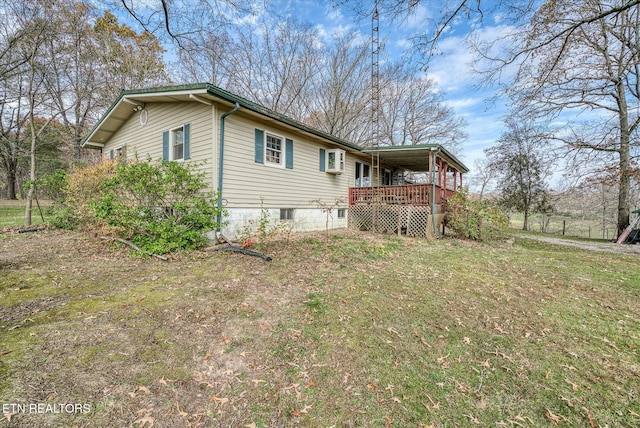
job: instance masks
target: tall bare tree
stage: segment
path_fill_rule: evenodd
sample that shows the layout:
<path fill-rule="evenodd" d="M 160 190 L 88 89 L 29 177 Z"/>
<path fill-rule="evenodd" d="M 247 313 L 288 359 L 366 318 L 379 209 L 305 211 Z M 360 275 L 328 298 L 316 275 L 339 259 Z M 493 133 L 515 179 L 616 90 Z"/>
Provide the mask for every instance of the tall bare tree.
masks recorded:
<path fill-rule="evenodd" d="M 466 122 L 463 118 L 456 116 L 454 110 L 446 105 L 433 80 L 418 74 L 400 63 L 386 68 L 382 73 L 381 104 L 382 113 L 381 122 L 381 129 L 384 140 L 381 144 L 396 145 L 441 144 L 454 153 L 458 153 L 462 142 L 466 137 L 464 130 Z"/>
<path fill-rule="evenodd" d="M 259 25 L 259 31 L 252 29 L 245 31 L 239 31 L 238 40 L 234 46 L 234 57 L 230 67 L 229 89 L 244 95 L 266 107 L 299 120 L 306 116 L 307 108 L 308 84 L 318 72 L 318 41 L 313 28 L 290 17 L 280 20 L 267 15 Z"/>
<path fill-rule="evenodd" d="M 55 9 L 50 11 L 52 18 L 56 20 L 55 30 L 45 42 L 47 48 L 41 54 L 47 64 L 45 79 L 46 90 L 50 95 L 60 116 L 68 139 L 71 143 L 72 157 L 77 160 L 81 158 L 81 145 L 82 139 L 93 121 L 97 110 L 104 107 L 106 101 L 101 98 L 96 88 L 104 82 L 99 79 L 99 68 L 95 63 L 99 53 L 91 24 L 98 17 L 94 9 L 87 3 L 70 0 L 56 2 L 53 6 Z"/>
<path fill-rule="evenodd" d="M 6 194 L 9 199 L 16 199 L 18 176 L 18 168 L 20 157 L 25 155 L 23 142 L 25 127 L 29 119 L 27 104 L 24 97 L 28 94 L 26 80 L 32 64 L 36 63 L 35 57 L 39 53 L 50 25 L 43 11 L 44 4 L 34 1 L 14 2 L 2 1 L 0 5 L 2 25 L 0 25 L 0 83 L 2 84 L 0 110 L 0 169 L 4 171 L 7 190 Z"/>
<path fill-rule="evenodd" d="M 370 81 L 368 77 L 370 65 L 370 54 L 368 44 L 362 42 L 355 33 L 349 32 L 336 33 L 332 39 L 319 53 L 321 70 L 310 83 L 313 96 L 309 112 L 305 120 L 311 126 L 343 139 L 364 145 L 370 144 L 370 115 L 369 110 L 370 96 L 369 91 Z"/>
<path fill-rule="evenodd" d="M 478 188 L 479 200 L 483 199 L 485 193 L 489 187 L 497 178 L 497 165 L 492 164 L 486 157 L 484 160 L 476 159 L 474 163 L 474 174 L 470 178 L 471 182 Z"/>

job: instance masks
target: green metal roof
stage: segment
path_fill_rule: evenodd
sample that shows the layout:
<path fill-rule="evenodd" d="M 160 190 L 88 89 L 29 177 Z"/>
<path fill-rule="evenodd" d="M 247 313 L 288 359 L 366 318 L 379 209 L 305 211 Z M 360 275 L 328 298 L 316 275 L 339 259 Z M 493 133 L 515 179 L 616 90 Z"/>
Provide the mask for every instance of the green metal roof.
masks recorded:
<path fill-rule="evenodd" d="M 374 150 L 380 150 L 381 158 L 387 156 L 382 153 L 396 152 L 399 154 L 404 153 L 406 159 L 420 155 L 432 150 L 439 150 L 450 163 L 463 172 L 470 171 L 455 156 L 438 144 L 428 144 L 408 146 L 382 146 L 378 148 L 365 148 L 313 128 L 284 115 L 278 113 L 261 105 L 224 90 L 209 83 L 198 83 L 129 90 L 123 90 L 87 136 L 83 140 L 82 145 L 101 147 L 120 127 L 134 112 L 130 105 L 139 100 L 143 102 L 161 101 L 168 102 L 176 102 L 188 100 L 190 96 L 205 95 L 232 104 L 238 104 L 243 108 L 249 111 L 333 143 L 353 151 L 364 153 L 370 153 Z"/>
<path fill-rule="evenodd" d="M 420 144 L 418 145 L 394 146 L 366 147 L 362 149 L 365 153 L 379 152 L 381 162 L 396 163 L 400 163 L 415 171 L 428 171 L 428 157 L 420 157 L 420 155 L 426 155 L 433 151 L 438 151 L 440 157 L 446 160 L 448 164 L 466 174 L 470 170 L 454 155 L 439 144 Z"/>

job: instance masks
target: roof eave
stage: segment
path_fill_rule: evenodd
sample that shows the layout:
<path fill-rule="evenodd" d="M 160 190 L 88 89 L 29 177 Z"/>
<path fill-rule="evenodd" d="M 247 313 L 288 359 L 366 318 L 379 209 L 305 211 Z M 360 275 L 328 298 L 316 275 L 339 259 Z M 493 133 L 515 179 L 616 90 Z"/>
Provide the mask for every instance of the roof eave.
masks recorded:
<path fill-rule="evenodd" d="M 370 147 L 362 148 L 363 152 L 367 153 L 371 153 L 379 150 L 384 152 L 395 151 L 439 151 L 452 161 L 459 170 L 464 173 L 468 173 L 469 169 L 454 155 L 442 146 L 438 144 L 419 144 L 421 145 L 401 146 L 392 146 Z"/>

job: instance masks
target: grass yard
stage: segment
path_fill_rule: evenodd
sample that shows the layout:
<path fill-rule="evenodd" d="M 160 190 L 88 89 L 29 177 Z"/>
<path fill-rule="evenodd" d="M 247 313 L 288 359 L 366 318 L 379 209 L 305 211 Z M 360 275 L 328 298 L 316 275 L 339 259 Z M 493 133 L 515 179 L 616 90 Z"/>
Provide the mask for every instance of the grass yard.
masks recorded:
<path fill-rule="evenodd" d="M 640 427 L 640 264 L 637 256 L 591 252 L 518 238 L 512 243 L 490 245 L 446 239 L 435 242 L 342 231 L 324 243 L 321 235 L 296 235 L 289 241 L 265 243 L 259 250 L 274 257 L 272 262 L 234 253 L 193 253 L 165 261 L 128 257 L 126 249 L 113 247 L 91 235 L 54 231 L 0 235 L 0 404 L 4 404 L 0 427 L 113 427 L 254 427 L 306 426 L 446 427 L 493 426 Z M 87 404 L 91 412 L 17 413 L 8 404 Z"/>

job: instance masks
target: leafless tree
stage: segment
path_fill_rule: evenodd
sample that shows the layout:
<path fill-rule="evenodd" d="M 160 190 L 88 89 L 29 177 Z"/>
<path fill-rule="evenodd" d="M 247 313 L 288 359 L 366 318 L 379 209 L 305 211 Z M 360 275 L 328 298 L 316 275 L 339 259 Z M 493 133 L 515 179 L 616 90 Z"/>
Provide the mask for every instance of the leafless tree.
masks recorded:
<path fill-rule="evenodd" d="M 479 189 L 479 199 L 482 200 L 484 195 L 491 183 L 495 181 L 497 177 L 497 166 L 493 164 L 486 159 L 481 160 L 477 159 L 474 163 L 474 174 L 470 177 L 471 182 L 474 182 Z"/>
<path fill-rule="evenodd" d="M 26 112 L 28 104 L 24 104 L 24 96 L 28 93 L 24 78 L 28 73 L 45 39 L 49 26 L 46 16 L 43 12 L 43 5 L 36 2 L 27 1 L 21 2 L 2 1 L 0 5 L 2 25 L 0 44 L 0 81 L 2 85 L 1 91 L 0 116 L 0 168 L 4 170 L 6 178 L 7 195 L 8 199 L 15 199 L 18 176 L 18 168 L 20 157 L 25 154 L 21 143 L 29 116 Z"/>
<path fill-rule="evenodd" d="M 229 31 L 222 30 L 212 30 L 198 34 L 183 43 L 183 49 L 178 50 L 178 61 L 172 65 L 173 73 L 179 82 L 207 82 L 222 88 L 230 88 L 231 84 L 233 63 L 235 59 L 235 54 L 229 47 L 234 46 L 234 42 Z"/>
<path fill-rule="evenodd" d="M 198 1 L 182 0 L 162 0 L 152 3 L 141 0 L 99 0 L 105 6 L 117 9 L 124 9 L 143 29 L 163 39 L 174 42 L 182 49 L 188 49 L 203 33 L 207 33 L 210 28 L 248 17 L 255 16 L 264 5 L 264 1 L 248 0 L 202 0 Z"/>
<path fill-rule="evenodd" d="M 358 39 L 357 34 L 348 32 L 335 34 L 332 41 L 319 53 L 321 70 L 310 82 L 313 96 L 309 114 L 305 117 L 305 122 L 314 127 L 325 132 L 355 143 L 366 145 L 370 143 L 370 90 L 369 69 L 370 65 L 369 46 Z"/>
<path fill-rule="evenodd" d="M 94 11 L 88 4 L 72 1 L 61 1 L 54 4 L 50 14 L 56 21 L 55 30 L 45 41 L 46 48 L 40 54 L 47 65 L 45 80 L 46 90 L 50 95 L 60 116 L 67 135 L 72 145 L 73 156 L 76 160 L 81 158 L 81 142 L 94 117 L 100 107 L 105 108 L 106 101 L 102 99 L 95 88 L 103 83 L 97 79 L 100 67 L 96 67 L 95 60 L 99 55 L 90 23 L 97 17 Z"/>
<path fill-rule="evenodd" d="M 265 15 L 259 26 L 260 31 L 239 31 L 238 40 L 234 46 L 234 57 L 230 64 L 229 89 L 245 96 L 279 113 L 301 120 L 306 116 L 309 83 L 318 72 L 318 40 L 311 26 L 297 21 L 291 17 L 281 20 Z"/>
<path fill-rule="evenodd" d="M 419 75 L 402 64 L 397 64 L 386 68 L 382 73 L 381 104 L 382 113 L 381 118 L 381 132 L 384 137 L 383 144 L 396 145 L 441 144 L 453 153 L 458 153 L 462 141 L 467 137 L 463 130 L 467 123 L 463 118 L 456 116 L 454 111 L 444 103 L 442 96 L 432 80 L 424 76 Z"/>

